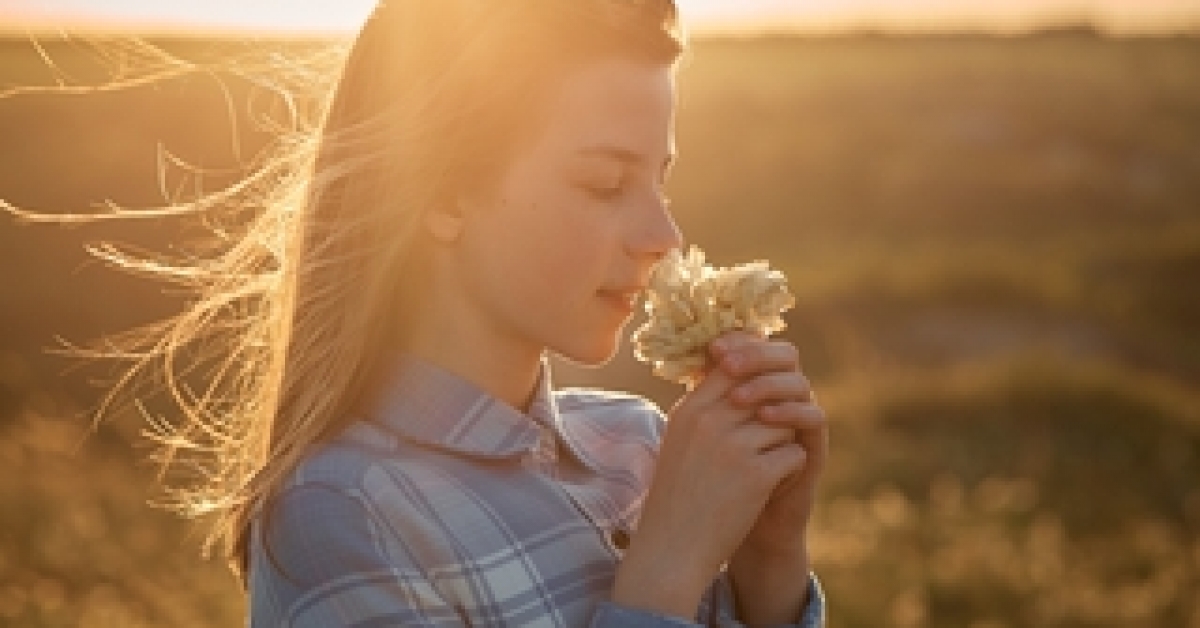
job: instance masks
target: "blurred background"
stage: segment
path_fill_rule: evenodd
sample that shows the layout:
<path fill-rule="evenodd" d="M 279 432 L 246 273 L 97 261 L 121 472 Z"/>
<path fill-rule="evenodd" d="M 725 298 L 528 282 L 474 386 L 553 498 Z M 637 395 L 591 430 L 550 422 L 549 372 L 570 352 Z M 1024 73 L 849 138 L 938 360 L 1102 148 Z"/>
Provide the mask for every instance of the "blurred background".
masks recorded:
<path fill-rule="evenodd" d="M 815 567 L 828 588 L 831 627 L 1200 626 L 1200 37 L 1200 8 L 1193 0 L 951 2 L 947 0 L 685 2 L 695 44 L 681 75 L 679 161 L 670 187 L 682 229 L 720 266 L 762 258 L 785 271 L 798 298 L 788 330 L 832 420 L 833 454 L 812 531 Z M 154 281 L 112 270 L 85 254 L 85 243 L 115 242 L 139 250 L 173 253 L 204 232 L 196 220 L 140 219 L 81 226 L 27 225 L 0 215 L 0 626 L 228 626 L 242 623 L 243 595 L 222 564 L 198 556 L 203 527 L 147 506 L 160 495 L 137 413 L 121 410 L 93 431 L 90 414 L 117 370 L 48 353 L 63 342 L 81 344 L 178 311 L 186 297 Z M 165 150 L 206 171 L 204 190 L 230 183 L 270 137 L 251 120 L 255 91 L 239 77 L 190 72 L 111 90 L 75 90 L 128 76 L 130 58 L 108 37 L 138 33 L 185 59 L 256 50 L 298 51 L 347 34 L 364 17 L 369 2 L 124 2 L 8 0 L 0 9 L 0 199 L 32 211 L 85 212 L 108 199 L 126 207 L 154 206 L 198 183 L 182 167 L 163 167 Z M 681 390 L 651 378 L 625 351 L 599 371 L 559 364 L 557 382 L 631 389 L 668 407 Z"/>

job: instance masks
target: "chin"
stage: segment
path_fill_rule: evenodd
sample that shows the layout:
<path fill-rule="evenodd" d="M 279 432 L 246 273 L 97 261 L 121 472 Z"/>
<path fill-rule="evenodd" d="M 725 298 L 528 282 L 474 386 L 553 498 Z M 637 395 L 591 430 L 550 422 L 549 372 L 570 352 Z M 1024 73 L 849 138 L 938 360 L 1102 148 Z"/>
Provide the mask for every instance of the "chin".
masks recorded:
<path fill-rule="evenodd" d="M 614 358 L 618 351 L 620 344 L 620 335 L 614 335 L 607 338 L 596 338 L 590 342 L 579 342 L 585 338 L 577 338 L 575 342 L 565 343 L 549 347 L 559 356 L 577 365 L 588 367 L 599 367 L 605 365 Z"/>

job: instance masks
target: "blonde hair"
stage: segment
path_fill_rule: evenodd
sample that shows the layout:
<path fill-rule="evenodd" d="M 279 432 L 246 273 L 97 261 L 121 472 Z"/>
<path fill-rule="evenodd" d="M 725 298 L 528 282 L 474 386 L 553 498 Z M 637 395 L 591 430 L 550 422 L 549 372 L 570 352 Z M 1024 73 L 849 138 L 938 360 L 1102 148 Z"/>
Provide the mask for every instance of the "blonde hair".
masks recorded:
<path fill-rule="evenodd" d="M 190 516 L 216 515 L 203 551 L 220 541 L 234 571 L 244 582 L 248 524 L 312 446 L 340 429 L 368 393 L 402 316 L 406 270 L 414 260 L 420 211 L 450 201 L 467 187 L 488 184 L 535 120 L 549 88 L 571 67 L 599 55 L 625 54 L 656 63 L 675 64 L 684 46 L 672 0 L 386 0 L 378 5 L 351 45 L 278 68 L 290 84 L 326 94 L 308 115 L 296 108 L 274 152 L 236 185 L 193 201 L 164 208 L 149 215 L 196 212 L 211 215 L 220 239 L 216 251 L 192 263 L 132 256 L 107 246 L 93 251 L 117 265 L 183 284 L 196 295 L 187 309 L 166 321 L 107 339 L 94 355 L 130 359 L 130 367 L 106 400 L 134 391 L 142 376 L 156 371 L 182 416 L 176 421 L 149 418 L 167 488 L 166 505 Z M 58 216 L 52 220 L 90 220 L 98 216 Z M 5 206 L 25 219 L 47 218 Z"/>

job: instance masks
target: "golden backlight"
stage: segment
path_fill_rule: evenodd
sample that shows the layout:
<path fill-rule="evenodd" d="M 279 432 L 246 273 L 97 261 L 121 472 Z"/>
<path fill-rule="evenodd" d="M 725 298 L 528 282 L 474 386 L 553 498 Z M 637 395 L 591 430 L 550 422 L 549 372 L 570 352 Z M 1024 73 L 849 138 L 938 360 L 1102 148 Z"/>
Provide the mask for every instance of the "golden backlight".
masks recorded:
<path fill-rule="evenodd" d="M 93 30 L 131 30 L 157 32 L 207 33 L 229 31 L 300 33 L 321 33 L 353 30 L 365 17 L 376 0 L 174 0 L 167 2 L 156 0 L 107 0 L 100 4 L 92 0 L 15 0 L 0 6 L 0 24 L 22 25 L 33 30 L 82 28 Z"/>
<path fill-rule="evenodd" d="M 998 32 L 1019 32 L 1050 24 L 1087 21 L 1111 32 L 1200 31 L 1200 2 L 1190 0 L 982 0 L 970 3 L 952 0 L 677 0 L 689 29 L 695 32 L 728 31 L 788 31 L 813 32 L 869 29 L 900 31 L 979 30 Z M 0 4 L 0 30 L 42 30 L 77 29 L 208 34 L 227 31 L 294 34 L 353 31 L 377 0 L 121 0 L 7 0 Z"/>

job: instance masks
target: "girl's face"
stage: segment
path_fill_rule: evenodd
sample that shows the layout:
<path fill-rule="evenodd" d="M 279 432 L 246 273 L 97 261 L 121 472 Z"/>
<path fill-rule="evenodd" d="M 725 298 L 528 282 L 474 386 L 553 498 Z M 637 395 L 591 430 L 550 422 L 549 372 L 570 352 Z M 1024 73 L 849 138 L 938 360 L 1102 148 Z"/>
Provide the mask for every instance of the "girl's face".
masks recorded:
<path fill-rule="evenodd" d="M 614 59 L 587 65 L 570 74 L 551 97 L 547 114 L 529 142 L 522 145 L 492 191 L 463 203 L 464 223 L 456 246 L 457 274 L 468 303 L 497 342 L 522 352 L 550 349 L 578 363 L 597 364 L 611 359 L 648 279 L 652 265 L 670 249 L 681 245 L 681 235 L 667 207 L 662 186 L 673 158 L 674 84 L 671 67 Z"/>

